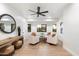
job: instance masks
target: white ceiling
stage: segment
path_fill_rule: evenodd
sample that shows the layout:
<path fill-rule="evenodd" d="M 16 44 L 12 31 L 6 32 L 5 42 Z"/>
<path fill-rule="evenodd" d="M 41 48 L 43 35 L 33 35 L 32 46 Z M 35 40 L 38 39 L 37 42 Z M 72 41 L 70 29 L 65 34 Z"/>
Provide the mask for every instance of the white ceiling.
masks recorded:
<path fill-rule="evenodd" d="M 56 19 L 60 17 L 62 14 L 64 10 L 68 5 L 68 3 L 8 3 L 10 4 L 5 4 L 7 5 L 11 8 L 12 8 L 19 14 L 25 18 L 29 18 L 28 17 L 30 18 L 41 19 L 47 18 L 51 18 L 55 19 L 56 17 Z M 35 14 L 35 16 L 29 15 L 33 13 L 27 10 L 30 9 L 36 11 L 38 5 L 39 7 L 40 5 L 41 11 L 48 11 L 50 12 L 45 15 L 48 15 L 44 17 L 42 16 L 41 16 L 37 18 Z"/>

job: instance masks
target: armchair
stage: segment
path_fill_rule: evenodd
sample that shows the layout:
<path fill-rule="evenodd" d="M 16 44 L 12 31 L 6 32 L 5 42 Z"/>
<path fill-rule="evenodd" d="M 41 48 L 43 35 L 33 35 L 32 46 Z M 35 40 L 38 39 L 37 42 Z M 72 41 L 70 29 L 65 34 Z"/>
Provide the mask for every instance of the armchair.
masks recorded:
<path fill-rule="evenodd" d="M 54 34 L 50 35 L 52 34 L 47 35 L 47 43 L 57 45 L 58 43 L 57 34 L 56 33 Z"/>
<path fill-rule="evenodd" d="M 36 44 L 39 42 L 39 36 L 37 36 L 35 32 L 32 32 L 32 33 L 29 40 L 29 44 L 33 44 L 31 45 Z"/>

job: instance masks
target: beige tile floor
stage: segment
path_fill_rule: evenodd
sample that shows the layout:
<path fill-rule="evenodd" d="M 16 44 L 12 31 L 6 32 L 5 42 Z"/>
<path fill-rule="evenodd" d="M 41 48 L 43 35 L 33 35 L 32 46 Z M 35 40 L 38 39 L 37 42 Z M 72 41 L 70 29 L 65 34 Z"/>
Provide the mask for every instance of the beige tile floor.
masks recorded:
<path fill-rule="evenodd" d="M 27 44 L 27 42 L 25 40 L 23 47 L 15 51 L 14 57 L 15 56 L 71 56 L 70 52 L 69 54 L 65 49 L 62 49 L 64 48 L 59 45 L 56 46 L 47 44 L 48 43 L 41 42 L 36 45 L 31 45 Z"/>

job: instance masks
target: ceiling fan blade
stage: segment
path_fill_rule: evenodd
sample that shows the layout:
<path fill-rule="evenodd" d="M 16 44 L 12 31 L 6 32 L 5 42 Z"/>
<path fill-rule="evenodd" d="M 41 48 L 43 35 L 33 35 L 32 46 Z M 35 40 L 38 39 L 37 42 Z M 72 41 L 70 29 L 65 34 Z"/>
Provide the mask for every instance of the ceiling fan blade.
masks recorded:
<path fill-rule="evenodd" d="M 40 11 L 40 7 L 38 5 L 37 9 L 37 13 L 41 12 Z"/>
<path fill-rule="evenodd" d="M 29 11 L 36 13 L 35 11 L 29 9 Z"/>
<path fill-rule="evenodd" d="M 33 15 L 37 15 L 35 14 L 30 14 Z"/>
<path fill-rule="evenodd" d="M 42 13 L 48 13 L 48 11 L 43 11 L 45 12 L 39 12 Z"/>
<path fill-rule="evenodd" d="M 45 16 L 47 16 L 41 13 L 39 13 L 40 15 Z"/>

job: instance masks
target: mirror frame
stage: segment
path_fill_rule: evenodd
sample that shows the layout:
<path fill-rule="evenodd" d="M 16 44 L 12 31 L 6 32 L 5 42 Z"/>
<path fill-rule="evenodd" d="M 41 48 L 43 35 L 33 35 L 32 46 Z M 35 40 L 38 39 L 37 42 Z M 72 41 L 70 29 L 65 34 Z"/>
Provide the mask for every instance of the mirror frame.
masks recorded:
<path fill-rule="evenodd" d="M 4 14 L 0 15 L 0 21 L 2 17 L 7 16 L 11 17 L 15 23 L 15 25 L 14 29 L 10 32 L 4 31 L 1 27 L 0 29 L 1 31 L 8 34 L 14 32 L 16 28 L 16 21 L 15 20 L 11 15 L 7 14 Z"/>

